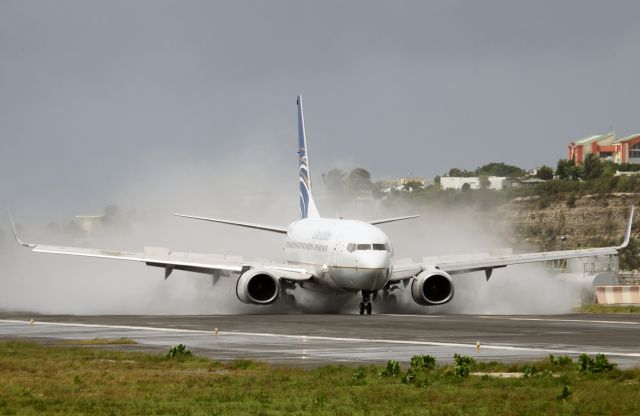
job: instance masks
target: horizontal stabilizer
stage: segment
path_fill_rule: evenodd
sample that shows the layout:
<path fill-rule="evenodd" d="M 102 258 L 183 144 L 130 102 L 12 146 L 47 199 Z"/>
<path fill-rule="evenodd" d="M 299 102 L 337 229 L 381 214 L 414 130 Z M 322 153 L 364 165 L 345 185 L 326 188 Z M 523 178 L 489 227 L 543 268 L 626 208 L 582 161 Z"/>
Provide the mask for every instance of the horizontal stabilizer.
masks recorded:
<path fill-rule="evenodd" d="M 380 219 L 368 221 L 370 225 L 375 225 L 392 222 L 406 220 L 416 218 L 420 216 L 418 215 L 409 215 L 411 216 L 394 217 L 390 218 Z"/>

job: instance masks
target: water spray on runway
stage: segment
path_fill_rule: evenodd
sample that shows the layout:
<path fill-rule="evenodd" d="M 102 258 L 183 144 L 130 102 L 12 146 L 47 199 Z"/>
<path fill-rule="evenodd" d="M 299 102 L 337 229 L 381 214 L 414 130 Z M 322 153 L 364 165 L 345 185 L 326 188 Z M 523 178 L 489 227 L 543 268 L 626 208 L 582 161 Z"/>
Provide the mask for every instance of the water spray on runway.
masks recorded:
<path fill-rule="evenodd" d="M 143 251 L 145 246 L 166 247 L 174 251 L 239 255 L 249 260 L 266 259 L 278 261 L 282 260 L 282 238 L 272 234 L 174 217 L 174 211 L 285 225 L 297 216 L 297 197 L 294 183 L 280 179 L 280 172 L 273 167 L 283 165 L 268 149 L 258 147 L 245 149 L 237 155 L 238 159 L 214 166 L 193 161 L 163 167 L 159 170 L 142 175 L 122 188 L 116 195 L 105 195 L 105 203 L 93 212 L 70 212 L 60 225 L 52 225 L 46 209 L 56 201 L 44 201 L 37 214 L 27 218 L 21 217 L 18 202 L 13 210 L 24 240 L 47 244 L 138 251 Z M 240 302 L 235 295 L 235 279 L 221 278 L 214 287 L 210 276 L 176 271 L 165 282 L 162 269 L 150 267 L 137 263 L 33 253 L 17 245 L 6 231 L 0 257 L 3 267 L 0 279 L 0 309 L 27 310 L 45 313 L 97 314 L 194 314 L 283 313 L 290 309 L 277 304 L 265 307 L 246 305 Z M 102 214 L 103 206 L 112 204 L 121 208 L 95 233 L 84 237 L 76 225 L 66 225 L 77 214 Z M 257 160 L 252 164 L 238 167 L 241 160 Z"/>
<path fill-rule="evenodd" d="M 122 208 L 101 231 L 85 237 L 59 232 L 65 227 L 41 226 L 48 223 L 46 204 L 42 206 L 40 219 L 18 219 L 24 226 L 24 239 L 46 243 L 142 251 L 144 246 L 162 246 L 176 251 L 240 255 L 249 260 L 266 259 L 280 261 L 282 257 L 282 237 L 268 233 L 173 217 L 174 211 L 262 223 L 286 225 L 298 216 L 297 197 L 289 169 L 273 170 L 273 166 L 287 166 L 267 149 L 252 148 L 229 163 L 213 167 L 203 163 L 174 164 L 139 177 L 106 200 Z M 259 313 L 355 313 L 359 298 L 355 295 L 329 295 L 296 289 L 297 308 L 280 301 L 267 307 L 242 304 L 235 295 L 235 278 L 221 278 L 214 287 L 210 276 L 176 271 L 165 282 L 162 270 L 133 263 L 37 254 L 12 244 L 5 244 L 0 260 L 3 264 L 0 297 L 0 308 L 48 313 L 100 314 L 214 314 Z M 496 234 L 510 233 L 509 229 L 495 231 L 473 207 L 461 206 L 371 201 L 364 203 L 331 200 L 321 197 L 318 202 L 323 213 L 333 212 L 345 218 L 369 219 L 419 213 L 421 218 L 411 221 L 380 225 L 393 242 L 396 260 L 409 257 L 418 261 L 427 256 L 476 253 L 507 246 Z M 536 314 L 569 312 L 577 295 L 572 288 L 554 278 L 540 266 L 512 266 L 505 269 L 496 269 L 488 283 L 481 272 L 454 276 L 456 294 L 452 302 L 440 307 L 418 306 L 411 298 L 408 287 L 395 292 L 399 303 L 394 307 L 381 307 L 380 302 L 374 303 L 374 311 L 418 314 L 435 313 Z M 238 160 L 255 160 L 259 153 L 260 162 L 238 168 Z"/>

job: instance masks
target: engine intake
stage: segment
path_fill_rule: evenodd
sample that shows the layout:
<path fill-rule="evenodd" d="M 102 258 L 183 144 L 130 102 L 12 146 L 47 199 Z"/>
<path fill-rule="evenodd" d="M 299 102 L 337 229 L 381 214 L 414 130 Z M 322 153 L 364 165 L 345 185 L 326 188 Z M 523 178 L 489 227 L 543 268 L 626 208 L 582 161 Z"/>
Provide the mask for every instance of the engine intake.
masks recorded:
<path fill-rule="evenodd" d="M 237 282 L 236 291 L 237 297 L 243 302 L 249 304 L 256 304 L 265 305 L 273 303 L 277 300 L 280 290 L 279 279 L 271 273 L 262 269 L 251 269 L 240 276 Z"/>
<path fill-rule="evenodd" d="M 453 298 L 454 292 L 454 288 L 451 277 L 446 272 L 438 270 L 428 270 L 422 272 L 416 276 L 412 283 L 411 289 L 412 297 L 416 303 L 427 306 L 432 305 L 439 305 L 447 303 Z"/>

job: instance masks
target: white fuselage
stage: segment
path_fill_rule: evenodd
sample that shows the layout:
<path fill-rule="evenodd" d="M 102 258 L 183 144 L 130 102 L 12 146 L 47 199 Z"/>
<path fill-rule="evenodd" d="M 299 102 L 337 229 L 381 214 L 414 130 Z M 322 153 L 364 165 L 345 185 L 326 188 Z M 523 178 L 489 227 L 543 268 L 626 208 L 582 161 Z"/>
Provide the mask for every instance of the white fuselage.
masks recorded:
<path fill-rule="evenodd" d="M 320 284 L 336 290 L 355 291 L 376 291 L 381 289 L 388 283 L 392 266 L 392 249 L 388 236 L 378 228 L 366 222 L 351 220 L 316 218 L 308 218 L 294 222 L 289 226 L 284 246 L 284 255 L 288 263 L 304 265 L 312 269 Z"/>

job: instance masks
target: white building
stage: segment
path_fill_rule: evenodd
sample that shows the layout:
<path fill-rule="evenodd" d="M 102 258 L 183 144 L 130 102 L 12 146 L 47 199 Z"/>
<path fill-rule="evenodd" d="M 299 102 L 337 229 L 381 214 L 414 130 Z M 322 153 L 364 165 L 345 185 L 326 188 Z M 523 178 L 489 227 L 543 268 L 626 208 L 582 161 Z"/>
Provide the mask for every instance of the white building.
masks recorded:
<path fill-rule="evenodd" d="M 441 177 L 440 182 L 442 189 L 454 189 L 461 190 L 464 184 L 468 183 L 471 189 L 480 189 L 480 177 Z M 501 190 L 509 186 L 509 182 L 506 177 L 489 176 L 488 178 L 489 182 L 489 189 Z"/>

